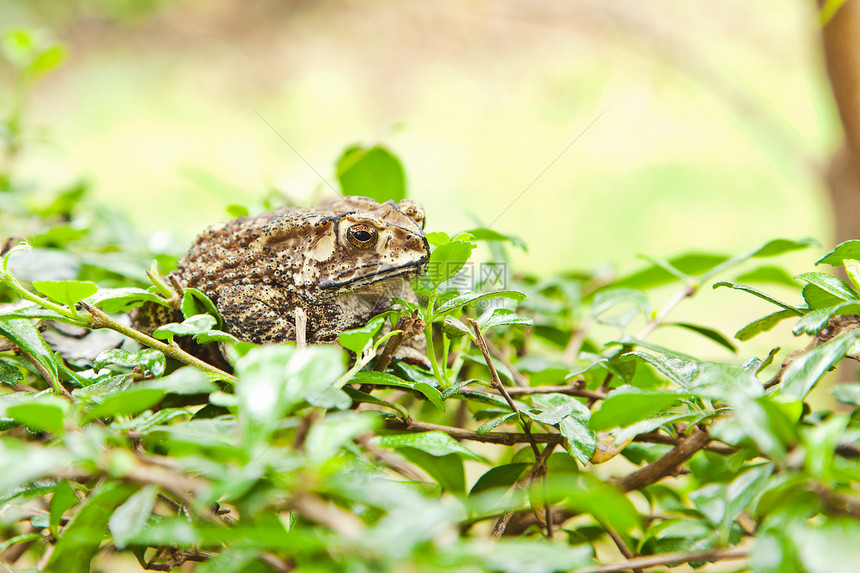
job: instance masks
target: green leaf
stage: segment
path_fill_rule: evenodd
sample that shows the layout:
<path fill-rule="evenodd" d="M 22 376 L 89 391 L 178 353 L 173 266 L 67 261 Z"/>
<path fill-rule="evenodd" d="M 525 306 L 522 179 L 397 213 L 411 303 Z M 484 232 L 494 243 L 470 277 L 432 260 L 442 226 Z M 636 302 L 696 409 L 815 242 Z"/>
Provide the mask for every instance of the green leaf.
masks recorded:
<path fill-rule="evenodd" d="M 197 315 L 208 314 L 216 317 L 216 328 L 220 329 L 223 328 L 223 320 L 214 304 L 204 293 L 197 289 L 184 287 L 180 308 L 184 318 L 188 319 Z"/>
<path fill-rule="evenodd" d="M 55 386 L 59 384 L 58 373 L 53 354 L 39 331 L 29 319 L 15 319 L 5 318 L 0 320 L 0 333 L 32 357 L 42 368 L 51 383 Z"/>
<path fill-rule="evenodd" d="M 476 454 L 443 432 L 439 431 L 431 431 L 429 432 L 400 434 L 379 436 L 373 438 L 372 443 L 383 447 L 394 448 L 408 447 L 414 448 L 435 456 L 443 456 L 454 453 L 459 455 L 466 459 L 488 463 L 483 457 Z"/>
<path fill-rule="evenodd" d="M 129 541 L 144 529 L 154 507 L 158 491 L 155 486 L 147 485 L 130 497 L 121 505 L 114 510 L 108 522 L 109 529 L 113 538 L 114 545 L 120 550 L 124 549 Z"/>
<path fill-rule="evenodd" d="M 429 244 L 435 247 L 440 245 L 451 241 L 451 237 L 447 233 L 440 231 L 436 231 L 434 232 L 430 232 L 425 234 L 425 238 Z"/>
<path fill-rule="evenodd" d="M 486 293 L 465 293 L 447 301 L 435 309 L 432 320 L 444 314 L 481 300 L 503 297 L 512 299 L 516 301 L 523 301 L 527 296 L 522 292 L 511 290 L 506 290 L 502 291 L 497 291 Z"/>
<path fill-rule="evenodd" d="M 473 332 L 460 320 L 449 315 L 444 318 L 442 326 L 442 332 L 447 338 L 452 339 L 467 335 L 474 341 L 475 339 Z"/>
<path fill-rule="evenodd" d="M 819 23 L 822 28 L 827 25 L 847 0 L 824 0 L 819 13 Z"/>
<path fill-rule="evenodd" d="M 431 454 L 421 449 L 406 447 L 398 448 L 398 453 L 428 473 L 441 487 L 445 491 L 457 494 L 465 494 L 465 472 L 462 458 L 456 453 L 440 455 Z"/>
<path fill-rule="evenodd" d="M 64 529 L 56 544 L 46 567 L 46 573 L 89 573 L 91 561 L 98 549 L 106 532 L 109 519 L 115 508 L 134 492 L 135 486 L 120 482 L 112 481 L 102 485 L 88 496 L 81 508 Z"/>
<path fill-rule="evenodd" d="M 701 276 L 699 281 L 704 282 L 716 275 L 751 258 L 755 258 L 770 257 L 797 250 L 818 246 L 818 242 L 813 239 L 806 238 L 798 240 L 778 239 L 770 241 L 764 245 L 750 252 L 735 257 L 715 267 Z"/>
<path fill-rule="evenodd" d="M 0 440 L 0 495 L 1 495 L 34 480 L 66 467 L 71 463 L 72 457 L 70 453 L 62 449 L 30 446 L 16 440 Z"/>
<path fill-rule="evenodd" d="M 174 336 L 183 336 L 203 334 L 209 332 L 215 326 L 217 321 L 214 316 L 207 314 L 199 314 L 186 319 L 181 323 L 169 323 L 158 328 L 153 332 L 153 336 L 158 339 L 165 340 L 172 345 Z"/>
<path fill-rule="evenodd" d="M 809 309 L 815 310 L 835 306 L 847 301 L 839 297 L 833 295 L 821 288 L 813 284 L 808 284 L 803 287 L 802 292 L 803 297 L 806 302 Z"/>
<path fill-rule="evenodd" d="M 93 295 L 83 300 L 88 304 L 99 307 L 104 311 L 108 313 L 114 313 L 125 312 L 129 310 L 133 307 L 147 302 L 151 302 L 165 306 L 169 306 L 169 302 L 158 294 L 139 288 L 126 287 L 124 288 L 111 288 L 109 289 L 101 288 Z"/>
<path fill-rule="evenodd" d="M 52 531 L 56 535 L 57 529 L 66 511 L 78 503 L 79 500 L 68 480 L 59 480 L 54 488 L 50 504 L 50 526 Z"/>
<path fill-rule="evenodd" d="M 19 368 L 14 364 L 1 359 L 0 360 L 0 383 L 13 386 L 24 378 Z"/>
<path fill-rule="evenodd" d="M 831 318 L 837 315 L 854 314 L 860 313 L 860 303 L 850 302 L 845 302 L 835 306 L 817 309 L 809 312 L 799 319 L 792 332 L 796 335 L 805 334 L 814 335 L 827 325 Z"/>
<path fill-rule="evenodd" d="M 453 241 L 455 242 L 443 243 L 434 249 L 430 256 L 427 269 L 428 277 L 434 286 L 438 286 L 454 276 L 463 268 L 470 257 L 475 244 L 467 241 Z"/>
<path fill-rule="evenodd" d="M 93 369 L 97 372 L 109 364 L 113 364 L 124 367 L 133 368 L 139 366 L 156 377 L 161 376 L 164 372 L 166 365 L 166 360 L 164 354 L 159 351 L 152 349 L 146 349 L 135 352 L 131 352 L 119 349 L 110 349 L 102 352 L 97 356 L 93 363 Z"/>
<path fill-rule="evenodd" d="M 524 326 L 532 326 L 534 323 L 533 319 L 519 316 L 514 311 L 503 308 L 495 308 L 489 316 L 482 316 L 478 322 L 482 333 L 486 332 L 490 329 L 499 326 L 509 326 L 513 325 Z"/>
<path fill-rule="evenodd" d="M 422 394 L 435 406 L 442 412 L 446 411 L 446 407 L 442 395 L 439 390 L 426 382 L 418 381 L 408 381 L 388 373 L 372 371 L 360 371 L 354 376 L 351 381 L 356 383 L 392 386 L 411 389 Z"/>
<path fill-rule="evenodd" d="M 366 148 L 356 145 L 346 149 L 337 162 L 337 177 L 344 195 L 353 195 L 369 197 L 380 203 L 389 200 L 397 202 L 406 197 L 406 186 L 404 170 L 400 160 L 387 149 L 381 146 Z"/>
<path fill-rule="evenodd" d="M 724 335 L 713 329 L 706 327 L 689 323 L 681 322 L 671 322 L 669 323 L 665 323 L 665 325 L 680 327 L 697 333 L 713 341 L 736 354 L 737 350 L 735 347 Z"/>
<path fill-rule="evenodd" d="M 759 319 L 747 325 L 741 329 L 735 334 L 735 338 L 741 341 L 747 341 L 756 335 L 771 329 L 783 320 L 798 316 L 795 311 L 786 310 L 782 310 Z"/>
<path fill-rule="evenodd" d="M 599 291 L 595 294 L 591 307 L 591 316 L 597 319 L 602 324 L 625 329 L 639 313 L 646 317 L 650 312 L 647 298 L 642 290 L 626 288 L 612 288 Z M 609 310 L 619 305 L 623 306 L 623 311 L 615 315 L 605 316 Z"/>
<path fill-rule="evenodd" d="M 799 309 L 781 301 L 754 288 L 744 285 L 736 284 L 726 281 L 719 281 L 713 284 L 714 289 L 721 287 L 728 287 L 736 290 L 740 290 L 751 294 L 778 306 L 784 309 L 792 312 L 796 315 L 801 315 L 802 313 Z"/>
<path fill-rule="evenodd" d="M 792 276 L 781 267 L 769 266 L 763 266 L 741 274 L 733 280 L 737 283 L 743 283 L 754 282 L 778 284 L 796 288 L 797 283 Z"/>
<path fill-rule="evenodd" d="M 531 464 L 525 463 L 512 463 L 505 464 L 492 468 L 482 475 L 470 490 L 469 495 L 473 496 L 491 489 L 498 488 L 508 489 L 519 479 L 523 476 L 527 469 L 531 467 Z"/>
<path fill-rule="evenodd" d="M 317 463 L 322 463 L 330 459 L 347 443 L 356 437 L 372 430 L 376 422 L 375 418 L 351 411 L 330 414 L 312 426 L 307 436 L 305 447 L 310 461 Z"/>
<path fill-rule="evenodd" d="M 843 263 L 846 273 L 855 291 L 860 291 L 860 261 L 852 259 L 845 259 Z"/>
<path fill-rule="evenodd" d="M 524 251 L 528 251 L 526 245 L 522 239 L 516 236 L 503 234 L 491 229 L 480 227 L 465 232 L 473 237 L 473 240 L 490 241 L 505 241 L 509 242 L 514 246 L 520 248 Z"/>
<path fill-rule="evenodd" d="M 76 303 L 95 294 L 98 290 L 97 285 L 90 281 L 65 280 L 63 281 L 37 281 L 33 283 L 33 287 L 42 294 L 54 301 L 71 307 Z"/>
<path fill-rule="evenodd" d="M 593 454 L 596 447 L 596 437 L 588 425 L 591 412 L 586 406 L 573 397 L 560 394 L 545 394 L 532 397 L 532 403 L 543 411 L 547 417 L 545 423 L 555 423 L 566 440 L 565 446 L 569 454 L 583 465 L 587 464 Z"/>
<path fill-rule="evenodd" d="M 335 347 L 323 345 L 311 346 L 300 350 L 288 345 L 255 347 L 239 360 L 236 365 L 238 380 L 235 391 L 238 399 L 238 412 L 243 442 L 253 457 L 266 448 L 270 438 L 279 426 L 283 417 L 304 402 L 313 400 L 332 388 L 333 384 L 344 372 L 343 351 Z"/>
<path fill-rule="evenodd" d="M 101 418 L 106 418 L 139 413 L 157 404 L 164 396 L 166 392 L 160 389 L 143 387 L 130 389 L 108 396 L 105 400 L 88 411 L 85 417 L 85 421 Z"/>
<path fill-rule="evenodd" d="M 815 265 L 826 264 L 833 266 L 837 266 L 842 265 L 845 259 L 860 260 L 860 240 L 850 240 L 842 243 L 829 253 L 817 261 Z"/>
<path fill-rule="evenodd" d="M 829 294 L 844 301 L 860 301 L 856 292 L 850 286 L 840 279 L 834 276 L 825 273 L 813 272 L 808 272 L 797 275 L 797 278 L 817 287 L 823 290 Z"/>
<path fill-rule="evenodd" d="M 182 395 L 200 394 L 204 393 L 208 394 L 218 390 L 218 386 L 211 381 L 203 372 L 193 367 L 188 366 L 177 369 L 169 375 L 165 377 L 138 383 L 137 388 L 152 388 L 161 390 L 167 393 Z"/>
<path fill-rule="evenodd" d="M 814 527 L 808 525 L 792 528 L 789 532 L 794 542 L 805 570 L 811 573 L 856 573 L 857 565 L 860 561 L 860 545 L 857 541 L 860 537 L 860 524 L 856 520 L 845 518 L 833 518 Z"/>
<path fill-rule="evenodd" d="M 641 391 L 631 387 L 624 387 L 612 391 L 602 403 L 599 409 L 591 414 L 590 427 L 598 431 L 618 427 L 624 427 L 649 418 L 655 414 L 664 410 L 684 397 L 685 395 L 668 392 L 661 392 L 653 391 L 649 392 Z"/>
<path fill-rule="evenodd" d="M 782 395 L 790 399 L 803 400 L 821 377 L 849 353 L 860 335 L 857 330 L 841 334 L 829 341 L 816 347 L 800 356 L 791 363 L 783 374 L 780 389 Z"/>
<path fill-rule="evenodd" d="M 657 265 L 653 265 L 648 268 L 627 276 L 615 282 L 611 286 L 637 288 L 643 290 L 674 282 L 678 279 L 674 274 Z M 668 260 L 672 267 L 685 275 L 694 276 L 704 273 L 725 261 L 729 258 L 723 255 L 701 254 L 683 254 Z"/>
<path fill-rule="evenodd" d="M 338 340 L 340 345 L 360 356 L 367 345 L 379 331 L 384 323 L 384 317 L 378 317 L 371 320 L 365 325 L 361 327 L 341 332 L 338 336 Z"/>
<path fill-rule="evenodd" d="M 52 396 L 44 396 L 36 399 L 11 405 L 6 408 L 6 415 L 13 419 L 23 426 L 37 430 L 50 432 L 59 436 L 63 434 L 65 430 L 64 425 L 65 411 L 68 407 L 68 403 Z"/>

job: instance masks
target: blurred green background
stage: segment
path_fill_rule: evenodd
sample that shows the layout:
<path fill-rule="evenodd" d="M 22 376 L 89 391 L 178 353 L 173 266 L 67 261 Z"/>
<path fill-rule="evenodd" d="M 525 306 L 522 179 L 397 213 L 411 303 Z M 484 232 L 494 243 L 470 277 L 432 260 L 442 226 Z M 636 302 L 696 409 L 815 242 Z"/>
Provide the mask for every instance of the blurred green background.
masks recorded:
<path fill-rule="evenodd" d="M 317 2 L 294 0 L 1 0 L 1 25 L 41 27 L 68 45 L 68 62 L 40 83 L 27 115 L 30 122 L 50 129 L 50 143 L 28 153 L 22 172 L 47 183 L 74 180 L 82 171 L 94 184 L 94 199 L 125 212 L 135 226 L 151 234 L 153 242 L 181 252 L 205 225 L 226 218 L 229 204 L 256 205 L 273 190 L 294 203 L 309 204 L 330 191 L 303 159 L 334 184 L 334 162 L 349 143 L 382 141 L 404 160 L 411 195 L 426 205 L 429 229 L 454 232 L 482 223 L 523 238 L 530 249 L 513 257 L 518 269 L 540 273 L 613 264 L 629 271 L 641 265 L 637 253 L 665 256 L 687 251 L 745 252 L 774 237 L 815 237 L 826 246 L 832 241 L 830 209 L 818 169 L 841 137 L 820 55 L 818 17 L 814 2 L 768 0 L 716 2 L 564 0 L 336 0 Z M 726 291 L 715 291 L 686 311 L 706 322 L 725 313 L 713 301 L 734 305 L 744 319 L 772 311 L 768 304 Z M 818 253 L 803 252 L 797 272 L 808 269 Z M 744 324 L 736 320 L 721 325 L 730 333 Z"/>

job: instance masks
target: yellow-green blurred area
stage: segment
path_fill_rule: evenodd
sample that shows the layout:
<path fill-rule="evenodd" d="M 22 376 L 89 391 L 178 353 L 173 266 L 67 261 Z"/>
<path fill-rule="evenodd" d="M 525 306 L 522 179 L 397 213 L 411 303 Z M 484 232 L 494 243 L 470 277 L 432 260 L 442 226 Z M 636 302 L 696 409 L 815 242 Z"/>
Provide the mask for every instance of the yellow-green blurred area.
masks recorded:
<path fill-rule="evenodd" d="M 334 163 L 347 144 L 383 142 L 404 161 L 411 196 L 425 204 L 429 229 L 456 232 L 480 223 L 523 238 L 530 250 L 513 258 L 519 269 L 540 273 L 593 267 L 608 261 L 628 271 L 642 265 L 636 254 L 667 256 L 688 250 L 740 254 L 776 237 L 815 237 L 826 246 L 831 242 L 830 208 L 818 170 L 841 137 L 819 51 L 819 21 L 815 3 L 796 0 L 727 0 L 719 2 L 564 0 L 375 0 L 290 1 L 189 0 L 136 2 L 103 0 L 2 0 L 1 26 L 42 27 L 68 46 L 68 62 L 38 84 L 26 118 L 49 129 L 50 144 L 29 152 L 22 172 L 44 181 L 67 181 L 83 173 L 94 182 L 93 199 L 122 210 L 140 230 L 169 230 L 182 247 L 208 223 L 226 219 L 229 204 L 254 205 L 273 190 L 292 202 L 307 204 L 332 192 L 318 175 L 335 185 Z M 703 307 L 738 308 L 740 318 L 719 327 L 731 330 L 775 308 L 726 289 L 707 293 Z M 801 262 L 793 271 L 809 270 L 820 253 L 807 251 L 789 260 Z"/>

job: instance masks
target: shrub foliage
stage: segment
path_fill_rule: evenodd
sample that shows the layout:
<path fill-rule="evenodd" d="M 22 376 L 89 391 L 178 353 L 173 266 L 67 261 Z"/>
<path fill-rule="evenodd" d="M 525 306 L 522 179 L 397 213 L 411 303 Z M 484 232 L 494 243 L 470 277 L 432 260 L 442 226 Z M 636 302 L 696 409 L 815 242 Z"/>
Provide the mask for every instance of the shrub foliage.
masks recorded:
<path fill-rule="evenodd" d="M 250 345 L 227 335 L 213 305 L 198 291 L 175 292 L 155 269 L 169 269 L 176 257 L 148 251 L 116 214 L 92 207 L 83 181 L 55 190 L 19 178 L 15 168 L 32 141 L 23 112 L 33 81 L 62 61 L 63 49 L 36 33 L 16 29 L 3 35 L 3 52 L 16 71 L 16 94 L 0 133 L 5 162 L 0 173 L 0 205 L 4 221 L 0 292 L 0 569 L 14 571 L 86 572 L 117 553 L 135 557 L 143 569 L 168 571 L 187 562 L 199 562 L 194 571 L 402 571 L 605 572 L 740 559 L 738 568 L 759 573 L 853 571 L 860 558 L 860 498 L 857 494 L 860 383 L 841 383 L 830 392 L 840 404 L 834 411 L 809 406 L 829 402 L 817 382 L 840 362 L 860 355 L 860 241 L 845 242 L 817 262 L 844 269 L 846 281 L 816 270 L 793 277 L 770 259 L 815 245 L 813 241 L 777 239 L 740 256 L 689 253 L 668 259 L 649 258 L 647 268 L 624 277 L 587 273 L 526 276 L 511 272 L 507 252 L 524 245 L 487 227 L 456 234 L 427 233 L 433 249 L 427 275 L 415 285 L 421 304 L 407 303 L 340 337 L 340 346 Z M 711 327 L 672 321 L 672 311 L 690 297 L 712 297 L 711 287 L 735 289 L 773 304 L 773 313 L 749 322 L 731 340 Z M 382 199 L 403 197 L 405 184 L 401 162 L 384 146 L 352 146 L 342 155 L 336 172 L 345 190 Z M 738 357 L 726 363 L 707 361 L 648 341 L 655 330 L 670 327 L 728 349 Z M 131 328 L 124 313 L 145 301 L 177 306 L 186 319 L 146 335 Z M 804 342 L 760 356 L 744 355 L 743 342 L 788 320 Z M 427 335 L 430 370 L 386 359 L 395 346 L 421 330 Z M 219 344 L 232 367 L 229 372 L 202 362 L 181 349 L 182 337 Z M 485 244 L 488 258 L 479 265 L 472 255 L 477 244 Z M 768 293 L 777 285 L 788 303 Z M 652 300 L 672 295 L 654 310 Z"/>

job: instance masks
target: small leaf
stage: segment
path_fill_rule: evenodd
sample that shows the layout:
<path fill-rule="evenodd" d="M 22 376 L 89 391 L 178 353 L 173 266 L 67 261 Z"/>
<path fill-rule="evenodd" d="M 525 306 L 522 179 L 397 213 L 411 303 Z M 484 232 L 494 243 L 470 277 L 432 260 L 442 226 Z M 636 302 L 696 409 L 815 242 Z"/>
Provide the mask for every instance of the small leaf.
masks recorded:
<path fill-rule="evenodd" d="M 533 319 L 519 316 L 514 311 L 503 308 L 495 308 L 487 318 L 483 317 L 479 322 L 481 332 L 485 333 L 490 329 L 499 326 L 509 326 L 513 325 L 524 326 L 532 326 L 534 323 Z"/>
<path fill-rule="evenodd" d="M 159 351 L 152 349 L 145 349 L 140 351 L 134 352 L 118 349 L 110 349 L 102 352 L 97 356 L 93 363 L 93 369 L 97 372 L 109 364 L 132 368 L 139 366 L 156 377 L 161 376 L 164 372 L 166 365 L 166 360 L 164 354 Z"/>
<path fill-rule="evenodd" d="M 792 276 L 781 267 L 769 266 L 763 266 L 737 276 L 734 280 L 738 283 L 744 283 L 753 282 L 779 284 L 795 288 L 797 287 L 797 283 Z"/>
<path fill-rule="evenodd" d="M 204 393 L 208 394 L 218 390 L 218 386 L 211 381 L 203 372 L 193 367 L 181 367 L 165 377 L 138 383 L 137 388 L 154 388 L 169 393 L 181 395 L 200 394 Z"/>
<path fill-rule="evenodd" d="M 219 329 L 223 328 L 223 322 L 217 309 L 213 302 L 202 292 L 197 289 L 186 287 L 183 292 L 180 308 L 184 318 L 188 319 L 194 316 L 202 314 L 208 314 L 216 317 L 216 327 Z"/>
<path fill-rule="evenodd" d="M 117 313 L 127 311 L 133 307 L 147 302 L 151 302 L 165 306 L 169 306 L 169 302 L 165 299 L 157 294 L 143 289 L 137 288 L 126 287 L 124 288 L 113 288 L 109 289 L 101 288 L 93 295 L 83 301 L 93 306 L 97 306 L 107 313 Z"/>
<path fill-rule="evenodd" d="M 668 325 L 675 326 L 687 329 L 697 333 L 713 341 L 734 353 L 738 351 L 735 347 L 724 335 L 713 329 L 689 323 L 678 322 L 665 323 Z"/>
<path fill-rule="evenodd" d="M 837 266 L 842 265 L 845 259 L 860 260 L 860 240 L 850 240 L 842 243 L 829 253 L 817 261 L 815 265 L 826 264 L 833 266 Z"/>
<path fill-rule="evenodd" d="M 792 332 L 796 335 L 805 334 L 814 335 L 827 325 L 831 318 L 837 315 L 854 314 L 860 313 L 860 303 L 852 302 L 845 302 L 835 306 L 817 309 L 809 312 L 799 319 Z"/>
<path fill-rule="evenodd" d="M 471 255 L 472 251 L 475 247 L 474 243 L 463 241 L 456 241 L 441 244 L 433 250 L 430 256 L 427 269 L 428 276 L 431 282 L 437 287 L 449 279 L 455 276 L 465 265 Z"/>
<path fill-rule="evenodd" d="M 392 386 L 411 389 L 422 394 L 442 412 L 446 410 L 445 404 L 441 394 L 438 389 L 425 382 L 419 381 L 409 381 L 385 372 L 367 371 L 360 371 L 354 376 L 351 381 L 356 383 Z"/>
<path fill-rule="evenodd" d="M 655 414 L 664 410 L 684 397 L 684 395 L 670 392 L 650 392 L 640 391 L 631 387 L 624 387 L 617 390 L 612 391 L 602 403 L 599 409 L 592 413 L 590 420 L 590 427 L 598 431 L 618 427 L 624 427 L 649 418 Z"/>
<path fill-rule="evenodd" d="M 344 195 L 353 195 L 369 197 L 380 203 L 389 200 L 397 202 L 406 197 L 406 186 L 404 169 L 399 159 L 384 147 L 380 146 L 365 148 L 359 145 L 355 145 L 346 149 L 337 162 L 337 177 Z"/>
<path fill-rule="evenodd" d="M 792 312 L 799 316 L 803 313 L 800 310 L 758 290 L 758 289 L 744 285 L 736 284 L 726 281 L 719 281 L 713 284 L 714 289 L 721 287 L 728 287 L 736 290 L 740 290 L 751 294 L 778 306 L 784 309 Z"/>
<path fill-rule="evenodd" d="M 365 325 L 361 327 L 341 332 L 338 336 L 338 340 L 341 346 L 353 352 L 357 355 L 361 355 L 367 345 L 379 331 L 384 323 L 384 317 L 378 317 L 371 320 Z"/>
<path fill-rule="evenodd" d="M 116 481 L 112 481 L 104 484 L 88 496 L 77 513 L 63 530 L 62 536 L 58 539 L 45 569 L 46 573 L 87 573 L 91 571 L 90 563 L 98 549 L 106 532 L 109 519 L 115 508 L 134 492 L 135 486 Z"/>
<path fill-rule="evenodd" d="M 503 291 L 497 291 L 486 293 L 467 293 L 460 295 L 445 302 L 435 309 L 432 319 L 435 319 L 444 314 L 481 300 L 500 297 L 509 298 L 518 301 L 523 301 L 527 296 L 522 292 L 511 290 L 505 290 Z"/>
<path fill-rule="evenodd" d="M 89 281 L 64 280 L 66 281 L 37 281 L 33 283 L 33 287 L 38 291 L 52 300 L 70 307 L 82 300 L 95 294 L 98 290 L 97 284 Z"/>
<path fill-rule="evenodd" d="M 795 400 L 803 400 L 819 379 L 849 353 L 860 335 L 857 331 L 851 331 L 837 336 L 831 340 L 814 348 L 797 358 L 788 367 L 782 376 L 781 391 L 782 395 Z"/>
<path fill-rule="evenodd" d="M 130 497 L 112 513 L 108 522 L 109 529 L 113 538 L 114 544 L 120 550 L 124 549 L 129 541 L 143 530 L 150 516 L 155 504 L 157 488 L 149 484 Z"/>
<path fill-rule="evenodd" d="M 474 334 L 462 321 L 450 315 L 445 316 L 442 326 L 442 332 L 447 338 L 452 339 L 466 335 L 474 340 Z"/>
<path fill-rule="evenodd" d="M 55 533 L 60 523 L 65 512 L 79 502 L 77 495 L 67 480 L 63 479 L 58 481 L 53 491 L 50 506 L 50 527 Z"/>
<path fill-rule="evenodd" d="M 741 329 L 735 334 L 735 338 L 741 341 L 746 341 L 761 333 L 771 329 L 783 320 L 799 316 L 795 311 L 782 310 L 759 319 L 747 325 Z"/>
<path fill-rule="evenodd" d="M 199 314 L 186 319 L 181 323 L 170 323 L 157 328 L 153 333 L 153 337 L 173 343 L 174 336 L 184 336 L 201 334 L 209 332 L 216 324 L 216 318 L 208 314 Z"/>
<path fill-rule="evenodd" d="M 850 286 L 840 279 L 834 276 L 825 273 L 813 272 L 808 272 L 797 275 L 797 278 L 818 287 L 828 293 L 844 301 L 860 301 L 856 292 L 852 290 Z"/>
<path fill-rule="evenodd" d="M 98 418 L 104 418 L 135 414 L 143 411 L 157 404 L 164 396 L 166 392 L 160 389 L 143 387 L 126 390 L 109 396 L 100 404 L 93 407 L 85 416 L 86 421 Z"/>
<path fill-rule="evenodd" d="M 485 228 L 474 228 L 466 232 L 473 237 L 473 240 L 488 241 L 508 241 L 514 246 L 526 251 L 527 251 L 526 245 L 522 239 L 516 236 L 503 234 L 491 229 Z"/>
<path fill-rule="evenodd" d="M 0 359 L 0 383 L 6 384 L 10 386 L 14 386 L 18 382 L 24 378 L 19 368 L 15 365 L 9 362 Z"/>
<path fill-rule="evenodd" d="M 414 448 L 435 456 L 444 456 L 450 454 L 457 454 L 466 459 L 488 463 L 483 457 L 476 454 L 446 434 L 440 431 L 377 436 L 372 439 L 373 443 L 381 447 L 396 448 L 407 447 Z"/>
<path fill-rule="evenodd" d="M 15 319 L 5 318 L 0 320 L 0 333 L 32 357 L 42 367 L 50 382 L 55 385 L 59 384 L 58 372 L 53 353 L 39 331 L 29 319 Z"/>
<path fill-rule="evenodd" d="M 34 400 L 17 403 L 6 408 L 6 415 L 13 419 L 23 426 L 37 430 L 50 432 L 58 436 L 64 434 L 64 427 L 65 407 L 69 405 L 57 398 L 50 400 L 51 396 L 46 396 Z"/>
<path fill-rule="evenodd" d="M 525 472 L 532 465 L 525 463 L 512 463 L 498 466 L 491 469 L 482 475 L 470 490 L 469 495 L 473 496 L 493 488 L 510 488 Z"/>

